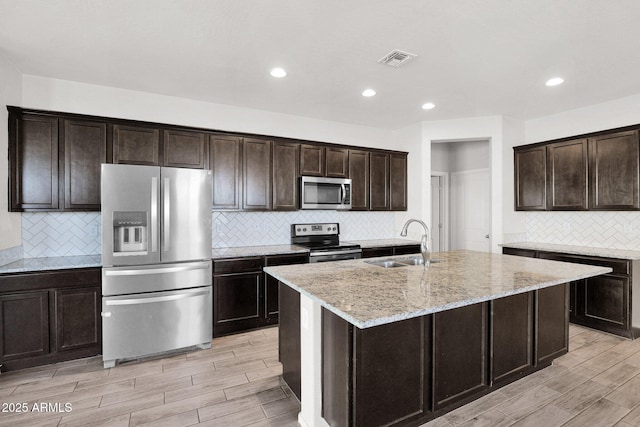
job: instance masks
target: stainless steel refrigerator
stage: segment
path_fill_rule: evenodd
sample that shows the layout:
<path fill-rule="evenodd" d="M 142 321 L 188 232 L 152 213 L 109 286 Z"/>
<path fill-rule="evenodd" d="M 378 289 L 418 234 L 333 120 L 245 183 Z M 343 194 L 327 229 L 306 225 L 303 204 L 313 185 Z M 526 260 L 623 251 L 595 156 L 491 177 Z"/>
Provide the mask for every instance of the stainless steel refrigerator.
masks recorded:
<path fill-rule="evenodd" d="M 102 225 L 102 306 L 103 362 L 105 368 L 115 366 L 116 362 L 194 346 L 210 349 L 212 336 L 212 293 L 211 228 L 212 178 L 211 171 L 146 166 L 103 164 L 101 173 Z"/>

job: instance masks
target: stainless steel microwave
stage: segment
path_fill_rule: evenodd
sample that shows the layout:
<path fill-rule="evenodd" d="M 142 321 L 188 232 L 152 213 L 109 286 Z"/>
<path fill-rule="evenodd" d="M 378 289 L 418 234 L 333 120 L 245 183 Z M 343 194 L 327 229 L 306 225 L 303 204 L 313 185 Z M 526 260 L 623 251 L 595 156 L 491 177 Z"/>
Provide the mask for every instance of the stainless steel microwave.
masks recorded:
<path fill-rule="evenodd" d="M 301 176 L 301 190 L 301 209 L 324 209 L 331 210 L 335 209 L 342 210 L 347 210 L 351 209 L 351 189 L 352 179 Z"/>

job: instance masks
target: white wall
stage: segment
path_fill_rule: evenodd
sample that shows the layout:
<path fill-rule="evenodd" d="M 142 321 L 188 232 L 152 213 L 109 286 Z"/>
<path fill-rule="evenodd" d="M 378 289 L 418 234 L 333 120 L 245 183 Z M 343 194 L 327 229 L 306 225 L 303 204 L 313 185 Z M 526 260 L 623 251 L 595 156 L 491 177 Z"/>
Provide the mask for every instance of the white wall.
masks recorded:
<path fill-rule="evenodd" d="M 526 143 L 532 143 L 598 131 L 640 123 L 640 94 L 637 94 L 607 102 L 535 119 L 526 121 Z"/>
<path fill-rule="evenodd" d="M 456 141 L 444 143 L 431 143 L 432 154 L 431 165 L 432 171 L 445 172 L 455 172 L 489 168 L 491 164 L 490 153 L 490 145 L 488 140 L 482 140 L 478 141 Z"/>
<path fill-rule="evenodd" d="M 21 101 L 21 73 L 4 57 L 0 54 L 0 167 L 0 250 L 18 246 L 21 245 L 21 215 L 18 213 L 8 213 L 8 207 L 8 157 L 8 113 L 6 109 L 6 105 L 20 105 Z"/>
<path fill-rule="evenodd" d="M 29 75 L 23 75 L 22 107 L 156 122 L 199 127 L 228 131 L 234 131 L 313 140 L 318 141 L 376 148 L 396 149 L 392 131 L 382 129 L 314 119 L 265 111 L 211 103 L 143 92 Z"/>

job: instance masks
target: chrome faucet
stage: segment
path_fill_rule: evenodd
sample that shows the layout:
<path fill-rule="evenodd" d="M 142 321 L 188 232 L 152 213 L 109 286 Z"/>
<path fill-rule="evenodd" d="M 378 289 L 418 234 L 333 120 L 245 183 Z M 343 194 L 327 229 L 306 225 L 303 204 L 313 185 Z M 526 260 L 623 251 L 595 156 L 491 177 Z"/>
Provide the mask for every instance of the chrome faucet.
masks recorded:
<path fill-rule="evenodd" d="M 430 260 L 430 252 L 428 244 L 429 234 L 429 229 L 427 225 L 423 221 L 416 219 L 409 219 L 404 225 L 400 234 L 403 238 L 407 236 L 407 230 L 409 225 L 413 222 L 419 223 L 423 227 L 424 231 L 421 237 L 420 249 L 421 255 L 423 259 L 425 269 L 429 268 Z"/>

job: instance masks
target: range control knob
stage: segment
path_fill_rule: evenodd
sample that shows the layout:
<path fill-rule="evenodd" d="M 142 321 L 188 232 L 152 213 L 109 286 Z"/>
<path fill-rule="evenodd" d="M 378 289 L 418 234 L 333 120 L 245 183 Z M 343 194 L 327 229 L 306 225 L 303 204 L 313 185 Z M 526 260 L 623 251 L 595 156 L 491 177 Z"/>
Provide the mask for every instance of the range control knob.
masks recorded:
<path fill-rule="evenodd" d="M 307 229 L 305 228 L 303 228 L 303 231 L 307 231 Z"/>
<path fill-rule="evenodd" d="M 302 230 L 299 228 L 297 228 L 296 231 L 299 232 Z"/>

